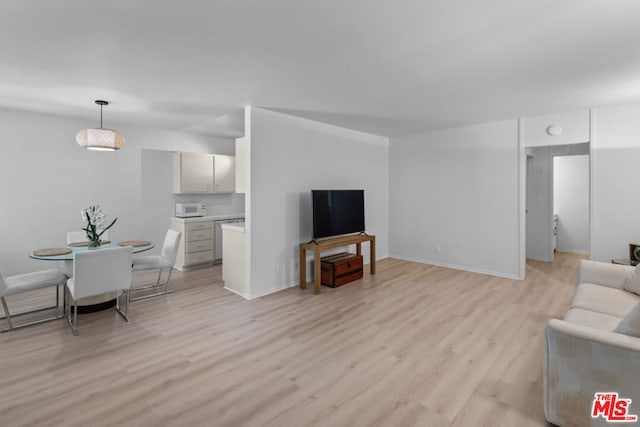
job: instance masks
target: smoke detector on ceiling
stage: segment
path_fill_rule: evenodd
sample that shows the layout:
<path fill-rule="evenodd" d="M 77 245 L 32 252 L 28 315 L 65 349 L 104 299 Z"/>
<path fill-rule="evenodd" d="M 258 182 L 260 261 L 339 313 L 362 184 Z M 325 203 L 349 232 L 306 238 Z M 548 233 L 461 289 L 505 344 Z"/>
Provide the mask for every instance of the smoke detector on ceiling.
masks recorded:
<path fill-rule="evenodd" d="M 561 135 L 563 130 L 561 126 L 557 125 L 553 124 L 555 125 L 551 125 L 546 128 L 546 133 L 551 136 L 557 136 Z"/>

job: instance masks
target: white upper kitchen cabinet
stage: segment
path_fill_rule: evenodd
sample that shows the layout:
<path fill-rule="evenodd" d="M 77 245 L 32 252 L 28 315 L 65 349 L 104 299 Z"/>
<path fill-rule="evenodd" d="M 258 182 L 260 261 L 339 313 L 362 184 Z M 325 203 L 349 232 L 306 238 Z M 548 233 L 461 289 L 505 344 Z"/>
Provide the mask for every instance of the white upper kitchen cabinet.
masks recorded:
<path fill-rule="evenodd" d="M 214 192 L 214 168 L 213 155 L 204 153 L 173 153 L 173 193 L 178 194 L 187 194 L 210 193 Z"/>
<path fill-rule="evenodd" d="M 214 192 L 218 193 L 225 192 L 234 192 L 235 190 L 236 177 L 235 168 L 235 157 L 227 155 L 216 155 L 213 156 L 214 164 Z"/>
<path fill-rule="evenodd" d="M 565 113 L 523 118 L 522 120 L 524 144 L 525 147 L 531 147 L 585 143 L 590 141 L 590 112 L 586 110 Z"/>
<path fill-rule="evenodd" d="M 204 153 L 190 153 L 181 152 L 177 153 L 173 153 L 173 194 L 203 194 L 226 193 L 235 192 L 235 160 L 234 156 L 222 155 L 216 155 Z"/>

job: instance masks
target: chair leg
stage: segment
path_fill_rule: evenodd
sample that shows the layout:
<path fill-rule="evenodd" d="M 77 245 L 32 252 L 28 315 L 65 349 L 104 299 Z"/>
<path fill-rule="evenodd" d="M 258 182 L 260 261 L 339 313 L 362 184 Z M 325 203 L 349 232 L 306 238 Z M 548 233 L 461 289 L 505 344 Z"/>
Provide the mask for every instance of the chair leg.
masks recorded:
<path fill-rule="evenodd" d="M 74 305 L 73 327 L 73 331 L 74 335 L 78 336 L 77 323 L 77 310 L 78 312 L 77 302 L 75 302 Z"/>
<path fill-rule="evenodd" d="M 64 318 L 66 313 L 66 288 L 62 283 L 54 287 L 56 294 L 56 304 L 54 305 L 28 311 L 16 314 L 12 317 L 7 305 L 6 299 L 2 296 L 2 305 L 5 313 L 7 313 L 7 322 L 9 326 L 8 328 L 0 329 L 0 332 L 5 332 L 10 330 L 38 324 L 50 321 Z M 48 311 L 49 310 L 56 310 L 52 317 L 40 318 L 31 321 L 15 323 L 16 319 L 21 318 L 22 316 L 44 311 Z M 60 287 L 63 286 L 63 305 L 60 307 Z"/>
<path fill-rule="evenodd" d="M 65 315 L 64 309 L 64 305 L 66 301 L 66 294 L 64 285 L 57 285 L 55 289 L 56 289 L 56 319 L 60 319 L 64 317 Z M 62 290 L 63 292 L 63 304 L 61 308 L 60 303 L 60 287 L 63 286 Z"/>
<path fill-rule="evenodd" d="M 71 308 L 66 304 L 68 303 L 67 296 L 68 290 L 66 286 L 65 286 L 63 290 L 64 292 L 64 307 L 63 312 L 66 317 L 68 314 L 68 310 Z M 69 302 L 71 299 L 70 297 Z"/>
<path fill-rule="evenodd" d="M 173 268 L 172 266 L 169 266 L 169 270 L 167 280 L 165 284 L 165 288 L 164 292 L 167 293 L 169 293 L 169 283 L 170 281 Z"/>
<path fill-rule="evenodd" d="M 66 296 L 67 296 L 66 290 L 66 286 L 64 285 L 62 285 L 63 298 L 63 302 L 61 318 L 62 317 L 63 319 L 66 313 L 65 311 L 66 309 L 66 304 L 67 300 Z"/>
<path fill-rule="evenodd" d="M 158 276 L 156 284 L 138 287 L 132 287 L 128 293 L 128 301 L 136 301 L 154 297 L 169 294 L 173 292 L 169 288 L 169 284 L 173 267 L 169 267 L 169 273 L 165 283 L 160 283 L 161 276 L 163 269 L 162 267 L 159 271 Z M 138 292 L 146 290 L 153 290 L 156 292 L 154 293 L 141 296 L 135 296 L 137 291 Z"/>
<path fill-rule="evenodd" d="M 8 329 L 5 330 L 9 330 L 13 328 L 13 325 L 11 319 L 10 314 L 6 301 L 5 297 L 4 296 L 0 298 L 2 303 L 3 308 L 8 325 Z"/>
<path fill-rule="evenodd" d="M 124 313 L 120 308 L 120 301 L 121 295 L 117 296 L 116 299 L 116 309 L 117 313 L 121 315 L 128 324 L 129 320 L 127 315 L 130 297 L 130 292 L 131 291 L 127 290 L 122 291 L 126 293 L 125 298 L 125 308 Z"/>
<path fill-rule="evenodd" d="M 74 336 L 78 336 L 77 325 L 77 301 L 74 301 L 73 307 L 74 309 L 73 317 L 73 321 L 72 322 L 71 304 L 68 305 L 67 316 L 67 320 L 70 327 Z"/>

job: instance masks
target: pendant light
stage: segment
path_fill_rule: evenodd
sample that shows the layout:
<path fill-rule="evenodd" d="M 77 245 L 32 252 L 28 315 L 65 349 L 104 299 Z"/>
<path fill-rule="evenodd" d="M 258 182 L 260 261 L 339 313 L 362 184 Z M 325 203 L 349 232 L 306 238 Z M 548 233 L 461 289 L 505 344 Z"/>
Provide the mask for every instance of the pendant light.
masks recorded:
<path fill-rule="evenodd" d="M 114 130 L 102 128 L 102 118 L 103 106 L 110 104 L 103 100 L 95 100 L 96 104 L 100 105 L 100 128 L 90 128 L 81 130 L 77 133 L 76 138 L 77 143 L 82 147 L 92 150 L 109 151 L 114 151 L 123 147 L 125 143 L 125 136 Z"/>

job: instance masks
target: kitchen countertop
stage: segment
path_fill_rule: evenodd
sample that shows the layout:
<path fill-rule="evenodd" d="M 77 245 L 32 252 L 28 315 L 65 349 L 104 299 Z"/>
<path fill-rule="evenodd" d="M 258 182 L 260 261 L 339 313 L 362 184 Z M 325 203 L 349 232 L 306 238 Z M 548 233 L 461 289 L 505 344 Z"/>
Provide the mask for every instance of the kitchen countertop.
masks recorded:
<path fill-rule="evenodd" d="M 189 222 L 210 221 L 223 220 L 227 219 L 244 218 L 246 214 L 242 213 L 238 213 L 234 214 L 227 214 L 215 215 L 199 217 L 194 217 L 182 218 L 173 216 L 173 219 L 179 222 Z"/>

